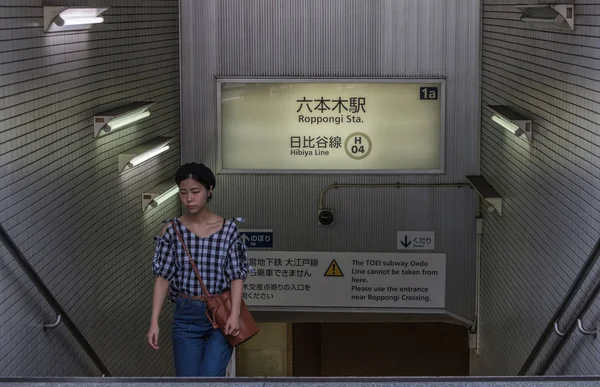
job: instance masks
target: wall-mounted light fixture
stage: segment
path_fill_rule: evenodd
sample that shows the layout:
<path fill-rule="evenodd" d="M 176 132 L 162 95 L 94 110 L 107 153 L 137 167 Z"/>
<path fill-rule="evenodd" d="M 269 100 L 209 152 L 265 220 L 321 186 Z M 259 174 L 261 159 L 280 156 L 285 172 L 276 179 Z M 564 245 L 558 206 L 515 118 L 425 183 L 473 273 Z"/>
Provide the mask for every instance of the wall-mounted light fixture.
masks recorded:
<path fill-rule="evenodd" d="M 575 26 L 575 12 L 573 4 L 537 4 L 533 5 L 520 5 L 514 6 L 522 12 L 520 20 L 527 23 L 531 23 L 541 28 L 567 29 L 574 30 Z"/>
<path fill-rule="evenodd" d="M 122 171 L 133 168 L 140 164 L 153 158 L 169 150 L 170 142 L 174 139 L 171 137 L 159 137 L 127 150 L 119 155 L 118 164 L 119 171 Z"/>
<path fill-rule="evenodd" d="M 492 105 L 487 107 L 493 111 L 492 120 L 504 128 L 510 131 L 519 137 L 525 136 L 525 137 L 529 142 L 533 142 L 532 120 L 526 118 L 505 106 L 496 105 Z"/>
<path fill-rule="evenodd" d="M 483 200 L 488 204 L 487 208 L 489 212 L 493 212 L 495 210 L 502 217 L 502 198 L 499 194 L 487 181 L 483 176 L 471 176 L 466 176 L 469 183 L 476 191 Z"/>
<path fill-rule="evenodd" d="M 145 102 L 136 102 L 105 112 L 94 116 L 94 137 L 97 137 L 104 133 L 111 133 L 150 116 L 151 113 L 149 109 L 155 102 L 150 101 Z"/>
<path fill-rule="evenodd" d="M 44 32 L 52 32 L 78 30 L 90 28 L 92 24 L 102 23 L 104 21 L 101 15 L 111 7 L 91 7 L 69 6 L 43 6 Z"/>
<path fill-rule="evenodd" d="M 179 187 L 174 183 L 172 179 L 170 179 L 160 183 L 146 192 L 142 193 L 142 212 L 145 212 L 160 205 L 167 200 L 175 195 L 179 192 Z"/>

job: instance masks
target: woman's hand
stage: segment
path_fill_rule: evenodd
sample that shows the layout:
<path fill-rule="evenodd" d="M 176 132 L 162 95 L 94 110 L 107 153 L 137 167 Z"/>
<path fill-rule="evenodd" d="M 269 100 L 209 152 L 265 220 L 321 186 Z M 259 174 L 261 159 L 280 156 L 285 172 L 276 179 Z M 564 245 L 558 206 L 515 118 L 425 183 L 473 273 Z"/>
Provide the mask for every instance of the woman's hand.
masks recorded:
<path fill-rule="evenodd" d="M 149 345 L 156 350 L 160 347 L 158 346 L 159 330 L 159 323 L 158 323 L 161 310 L 169 287 L 169 283 L 166 279 L 157 276 L 155 280 L 152 303 L 152 313 L 150 321 L 150 328 L 147 334 L 147 340 Z"/>
<path fill-rule="evenodd" d="M 151 324 L 150 328 L 147 334 L 147 338 L 148 342 L 149 345 L 156 350 L 160 349 L 159 348 L 158 343 L 159 332 L 159 328 L 158 324 Z"/>
<path fill-rule="evenodd" d="M 240 333 L 239 313 L 232 312 L 227 320 L 224 333 L 227 335 L 236 336 Z"/>

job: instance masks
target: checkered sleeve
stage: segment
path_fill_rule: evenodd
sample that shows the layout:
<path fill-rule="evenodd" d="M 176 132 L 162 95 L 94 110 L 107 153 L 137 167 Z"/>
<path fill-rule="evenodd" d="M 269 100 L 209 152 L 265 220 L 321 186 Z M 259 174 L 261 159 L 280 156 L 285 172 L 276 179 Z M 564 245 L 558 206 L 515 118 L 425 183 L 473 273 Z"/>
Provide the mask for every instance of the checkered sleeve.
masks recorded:
<path fill-rule="evenodd" d="M 155 252 L 153 258 L 153 273 L 155 276 L 159 276 L 169 281 L 173 280 L 176 270 L 175 259 L 176 261 L 175 247 L 172 241 L 171 236 L 168 231 L 161 237 L 154 237 L 155 243 Z"/>
<path fill-rule="evenodd" d="M 246 280 L 248 272 L 250 268 L 245 245 L 241 239 L 235 223 L 232 224 L 231 239 L 231 243 L 227 255 L 226 274 L 230 282 L 231 281 L 238 279 Z"/>

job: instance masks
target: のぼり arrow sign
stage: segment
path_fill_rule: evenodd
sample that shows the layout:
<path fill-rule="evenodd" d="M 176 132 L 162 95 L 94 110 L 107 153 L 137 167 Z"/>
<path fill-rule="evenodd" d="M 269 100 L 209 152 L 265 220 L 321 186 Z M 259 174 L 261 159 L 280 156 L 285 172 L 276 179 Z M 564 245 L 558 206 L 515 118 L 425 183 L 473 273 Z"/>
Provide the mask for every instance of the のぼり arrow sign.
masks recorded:
<path fill-rule="evenodd" d="M 435 247 L 435 232 L 431 231 L 398 231 L 397 236 L 397 250 L 433 250 Z"/>
<path fill-rule="evenodd" d="M 249 248 L 273 248 L 273 229 L 248 229 L 246 230 L 239 230 L 240 238 L 245 245 Z"/>

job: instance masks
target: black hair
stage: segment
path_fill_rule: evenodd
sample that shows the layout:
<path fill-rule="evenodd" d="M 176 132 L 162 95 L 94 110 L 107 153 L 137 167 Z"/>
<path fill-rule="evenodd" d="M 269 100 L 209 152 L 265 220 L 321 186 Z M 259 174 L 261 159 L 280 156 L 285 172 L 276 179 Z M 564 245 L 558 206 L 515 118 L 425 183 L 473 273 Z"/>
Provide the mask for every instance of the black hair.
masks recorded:
<path fill-rule="evenodd" d="M 213 190 L 216 184 L 216 180 L 214 175 L 211 170 L 202 163 L 197 163 L 193 162 L 191 163 L 187 163 L 183 165 L 178 168 L 175 174 L 175 181 L 178 186 L 180 185 L 181 181 L 191 178 L 201 184 L 208 190 L 209 192 L 212 186 Z M 212 198 L 212 193 L 208 196 L 207 201 L 210 201 Z"/>

